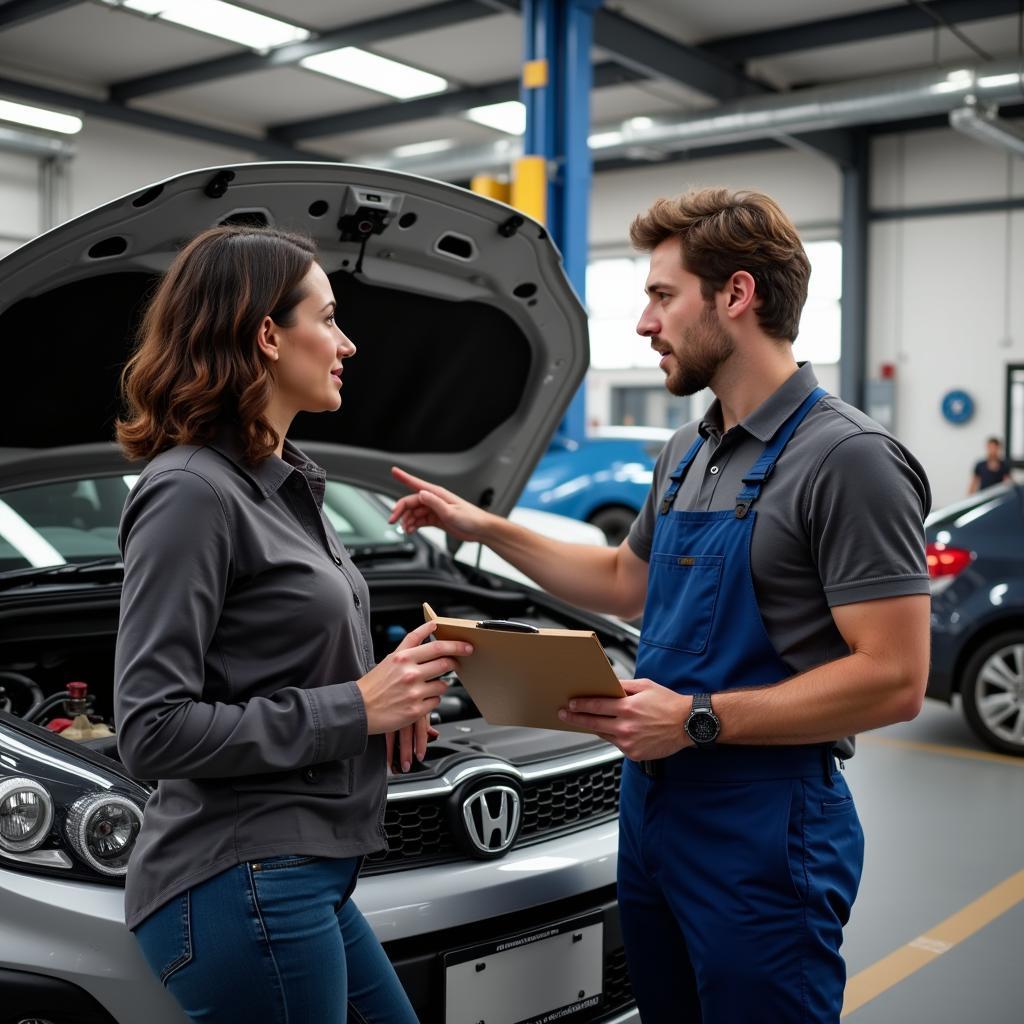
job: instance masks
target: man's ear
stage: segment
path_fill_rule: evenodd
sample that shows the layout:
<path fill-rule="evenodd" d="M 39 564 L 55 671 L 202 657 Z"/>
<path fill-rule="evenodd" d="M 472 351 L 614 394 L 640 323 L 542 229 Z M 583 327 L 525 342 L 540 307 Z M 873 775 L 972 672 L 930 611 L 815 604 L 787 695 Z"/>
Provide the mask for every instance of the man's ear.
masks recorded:
<path fill-rule="evenodd" d="M 276 363 L 280 354 L 279 341 L 277 333 L 277 326 L 270 316 L 265 316 L 259 326 L 257 333 L 257 344 L 264 357 L 271 363 Z"/>
<path fill-rule="evenodd" d="M 750 309 L 756 308 L 758 301 L 755 280 L 748 271 L 736 271 L 730 278 L 720 293 L 724 298 L 722 313 L 727 317 L 734 320 L 740 317 Z"/>

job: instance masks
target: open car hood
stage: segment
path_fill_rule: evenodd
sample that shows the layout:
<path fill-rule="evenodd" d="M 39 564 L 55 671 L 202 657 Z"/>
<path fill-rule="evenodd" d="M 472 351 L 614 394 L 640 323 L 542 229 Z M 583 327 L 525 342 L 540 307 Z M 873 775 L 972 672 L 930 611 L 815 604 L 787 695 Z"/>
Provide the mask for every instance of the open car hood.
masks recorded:
<path fill-rule="evenodd" d="M 400 494 L 388 470 L 396 463 L 503 515 L 511 509 L 585 374 L 589 360 L 586 314 L 563 272 L 560 255 L 542 226 L 505 205 L 448 184 L 397 172 L 351 165 L 297 162 L 244 164 L 188 172 L 113 201 L 43 234 L 0 261 L 0 336 L 6 341 L 4 373 L 0 374 L 0 444 L 14 448 L 48 448 L 111 441 L 118 408 L 118 376 L 130 352 L 145 300 L 181 245 L 201 230 L 226 222 L 267 224 L 313 236 L 338 300 L 338 323 L 359 348 L 346 364 L 344 402 L 340 412 L 299 416 L 288 435 L 339 477 L 380 492 Z"/>

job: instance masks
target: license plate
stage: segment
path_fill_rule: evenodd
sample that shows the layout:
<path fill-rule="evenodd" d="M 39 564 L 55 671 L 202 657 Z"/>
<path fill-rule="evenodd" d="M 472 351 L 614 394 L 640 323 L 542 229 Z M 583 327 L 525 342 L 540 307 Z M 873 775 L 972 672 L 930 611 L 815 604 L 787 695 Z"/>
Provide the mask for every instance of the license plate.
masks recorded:
<path fill-rule="evenodd" d="M 445 981 L 445 1024 L 553 1024 L 599 1005 L 602 997 L 603 959 L 603 918 L 599 912 L 483 944 L 451 951 L 444 955 Z"/>

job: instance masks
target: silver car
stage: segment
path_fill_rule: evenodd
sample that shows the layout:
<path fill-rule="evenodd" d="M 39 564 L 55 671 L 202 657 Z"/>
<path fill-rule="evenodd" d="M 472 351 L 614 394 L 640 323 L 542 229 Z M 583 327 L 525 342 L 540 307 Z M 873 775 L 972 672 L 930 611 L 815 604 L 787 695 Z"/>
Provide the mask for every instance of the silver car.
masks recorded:
<path fill-rule="evenodd" d="M 343 164 L 252 164 L 190 172 L 110 203 L 37 238 L 0 262 L 0 325 L 7 359 L 0 380 L 0 983 L 1 1022 L 46 1021 L 56 1024 L 182 1024 L 184 1016 L 150 973 L 123 922 L 123 877 L 151 787 L 119 764 L 112 727 L 112 674 L 121 574 L 115 534 L 121 507 L 138 471 L 111 444 L 118 376 L 148 292 L 181 243 L 207 226 L 233 222 L 270 224 L 313 235 L 339 301 L 339 322 L 360 348 L 346 370 L 346 402 L 342 413 L 296 420 L 291 436 L 328 471 L 327 513 L 370 583 L 375 648 L 380 656 L 422 618 L 422 601 L 449 617 L 499 618 L 596 631 L 620 677 L 632 676 L 637 633 L 621 623 L 580 611 L 388 525 L 385 495 L 397 493 L 388 469 L 395 462 L 507 515 L 583 377 L 588 361 L 586 319 L 543 228 L 509 208 L 443 183 Z M 440 734 L 422 767 L 390 780 L 386 824 L 390 850 L 366 860 L 356 900 L 382 941 L 424 1024 L 635 1021 L 615 901 L 619 752 L 589 735 L 489 726 L 454 675 L 438 713 Z"/>

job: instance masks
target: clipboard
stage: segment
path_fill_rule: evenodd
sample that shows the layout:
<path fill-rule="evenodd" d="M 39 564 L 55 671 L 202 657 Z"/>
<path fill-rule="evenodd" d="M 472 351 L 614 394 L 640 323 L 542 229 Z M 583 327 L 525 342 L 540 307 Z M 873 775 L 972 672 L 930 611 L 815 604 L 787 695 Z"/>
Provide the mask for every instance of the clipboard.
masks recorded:
<path fill-rule="evenodd" d="M 625 692 L 594 632 L 558 629 L 539 629 L 529 625 L 501 620 L 486 620 L 482 623 L 473 620 L 438 616 L 428 604 L 423 603 L 425 620 L 439 623 L 434 635 L 436 639 L 465 641 L 473 645 L 474 653 L 462 659 L 458 677 L 489 724 L 523 726 L 578 732 L 590 732 L 560 721 L 557 711 L 575 697 L 626 697 Z"/>

